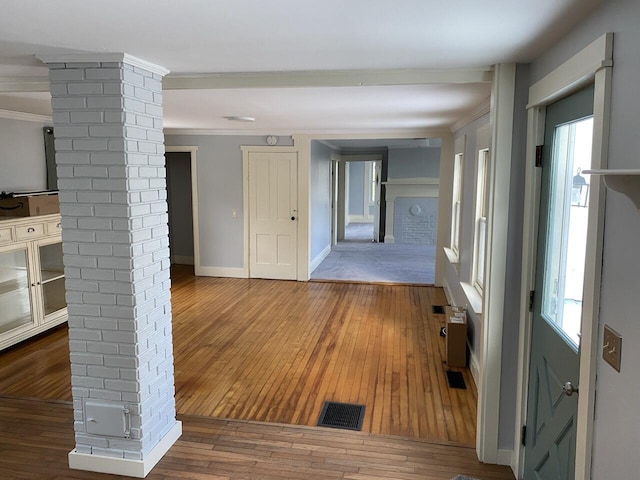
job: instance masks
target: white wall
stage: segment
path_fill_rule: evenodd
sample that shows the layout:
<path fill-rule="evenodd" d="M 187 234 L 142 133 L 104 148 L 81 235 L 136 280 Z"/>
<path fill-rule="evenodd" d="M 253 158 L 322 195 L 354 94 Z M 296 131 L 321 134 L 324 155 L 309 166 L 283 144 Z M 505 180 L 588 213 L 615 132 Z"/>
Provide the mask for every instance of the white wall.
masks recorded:
<path fill-rule="evenodd" d="M 640 253 L 638 249 L 640 234 L 640 214 L 625 197 L 610 190 L 607 194 L 600 314 L 600 346 L 604 324 L 608 324 L 622 335 L 622 363 L 620 374 L 603 361 L 598 351 L 596 406 L 592 472 L 592 479 L 635 479 L 640 471 L 640 458 L 638 454 L 640 442 L 640 416 L 638 412 L 638 400 L 640 396 L 640 349 L 636 347 L 640 342 L 640 313 L 636 303 L 639 291 Z M 636 0 L 611 0 L 606 2 L 567 36 L 532 64 L 531 84 L 535 82 L 578 51 L 606 32 L 614 32 L 614 56 L 609 154 L 609 168 L 640 168 L 640 136 L 637 132 L 640 121 L 640 97 L 639 93 L 640 57 L 638 51 L 640 44 L 640 3 Z"/>
<path fill-rule="evenodd" d="M 44 124 L 4 118 L 0 118 L 0 191 L 23 191 L 42 190 L 46 188 L 46 164 L 43 131 Z"/>
<path fill-rule="evenodd" d="M 197 159 L 200 262 L 203 267 L 243 268 L 244 229 L 243 224 L 243 188 L 242 155 L 240 147 L 244 145 L 266 145 L 264 136 L 194 135 L 165 135 L 166 146 L 198 146 Z M 292 146 L 291 137 L 279 137 L 278 145 Z M 232 210 L 237 210 L 237 218 L 232 218 Z"/>

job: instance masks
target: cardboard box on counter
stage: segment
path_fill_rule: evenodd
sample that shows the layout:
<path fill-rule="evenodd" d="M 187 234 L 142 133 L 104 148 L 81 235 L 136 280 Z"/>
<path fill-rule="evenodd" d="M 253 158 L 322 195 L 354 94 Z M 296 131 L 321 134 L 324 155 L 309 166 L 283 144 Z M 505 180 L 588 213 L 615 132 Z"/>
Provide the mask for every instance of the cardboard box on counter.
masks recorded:
<path fill-rule="evenodd" d="M 22 196 L 11 197 L 0 200 L 0 216 L 7 217 L 24 217 L 59 213 L 59 204 L 58 193 L 49 194 Z"/>

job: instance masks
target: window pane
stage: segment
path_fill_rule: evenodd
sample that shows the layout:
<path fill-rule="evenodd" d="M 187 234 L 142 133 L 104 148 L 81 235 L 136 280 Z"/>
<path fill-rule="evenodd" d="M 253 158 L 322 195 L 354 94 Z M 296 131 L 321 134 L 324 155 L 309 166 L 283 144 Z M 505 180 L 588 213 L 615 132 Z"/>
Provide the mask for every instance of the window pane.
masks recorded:
<path fill-rule="evenodd" d="M 581 175 L 581 171 L 590 167 L 593 120 L 589 118 L 556 127 L 554 134 L 553 156 L 549 197 L 549 212 L 547 228 L 547 255 L 544 268 L 542 308 L 542 317 L 561 333 L 577 349 L 580 342 L 579 334 L 581 325 L 582 307 L 582 299 L 588 218 L 588 208 L 585 200 L 576 201 L 574 185 L 579 183 L 584 190 L 588 190 L 588 180 Z"/>
<path fill-rule="evenodd" d="M 27 253 L 26 249 L 22 249 L 3 253 L 0 253 L 0 311 L 3 313 L 0 316 L 0 334 L 8 331 L 28 324 L 32 322 L 31 307 L 29 293 L 29 283 L 27 267 Z"/>

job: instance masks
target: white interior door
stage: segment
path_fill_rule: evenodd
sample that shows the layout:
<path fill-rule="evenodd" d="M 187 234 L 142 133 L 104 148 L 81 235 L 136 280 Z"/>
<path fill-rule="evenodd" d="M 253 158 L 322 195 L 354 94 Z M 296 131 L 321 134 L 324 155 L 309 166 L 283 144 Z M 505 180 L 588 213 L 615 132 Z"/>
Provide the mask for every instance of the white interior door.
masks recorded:
<path fill-rule="evenodd" d="M 248 162 L 249 176 L 249 278 L 288 279 L 296 279 L 297 263 L 297 227 L 298 223 L 297 198 L 297 154 L 292 152 L 249 152 Z"/>

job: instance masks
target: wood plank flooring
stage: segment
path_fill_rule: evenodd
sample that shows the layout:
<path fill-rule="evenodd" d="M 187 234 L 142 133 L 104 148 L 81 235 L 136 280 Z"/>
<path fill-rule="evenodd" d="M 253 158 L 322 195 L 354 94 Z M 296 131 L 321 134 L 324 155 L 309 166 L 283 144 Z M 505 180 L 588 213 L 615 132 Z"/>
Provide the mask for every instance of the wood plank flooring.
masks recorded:
<path fill-rule="evenodd" d="M 354 480 L 447 480 L 461 474 L 484 480 L 514 480 L 508 467 L 484 465 L 477 462 L 474 448 L 437 445 L 418 439 L 300 426 L 293 426 L 179 415 L 183 423 L 183 435 L 146 478 L 150 480 L 282 480 L 286 479 L 321 480 L 349 479 Z M 4 480 L 72 480 L 106 480 L 130 478 L 68 469 L 67 454 L 74 446 L 72 405 L 62 402 L 0 398 L 0 477 Z"/>
<path fill-rule="evenodd" d="M 181 414 L 299 425 L 315 425 L 325 400 L 365 404 L 367 409 L 362 431 L 386 435 L 397 435 L 436 442 L 472 446 L 475 441 L 477 392 L 467 369 L 462 370 L 468 390 L 449 389 L 445 380 L 444 341 L 437 333 L 444 317 L 431 314 L 431 305 L 446 303 L 442 291 L 432 287 L 323 283 L 313 283 L 195 277 L 186 268 L 176 268 L 172 273 L 176 399 L 177 411 Z M 66 328 L 62 328 L 0 354 L 0 396 L 71 401 Z"/>

